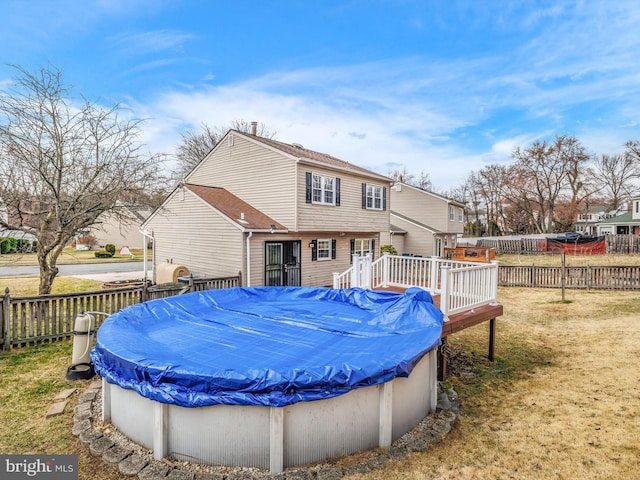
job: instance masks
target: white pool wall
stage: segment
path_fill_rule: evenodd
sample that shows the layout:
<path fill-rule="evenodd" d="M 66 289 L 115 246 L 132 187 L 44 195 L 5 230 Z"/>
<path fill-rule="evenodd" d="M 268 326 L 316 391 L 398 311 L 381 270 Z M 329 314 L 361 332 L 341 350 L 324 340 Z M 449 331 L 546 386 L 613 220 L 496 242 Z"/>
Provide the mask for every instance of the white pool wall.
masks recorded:
<path fill-rule="evenodd" d="M 348 393 L 327 399 L 299 403 L 283 407 L 241 406 L 220 405 L 192 408 L 160 403 L 141 396 L 133 390 L 126 390 L 103 379 L 103 421 L 111 423 L 132 440 L 153 451 L 156 460 L 166 457 L 205 464 L 265 468 L 276 474 L 288 467 L 321 462 L 328 459 L 378 447 L 387 448 L 395 440 L 411 429 L 437 407 L 437 357 L 435 348 L 423 357 L 408 378 L 397 378 L 385 384 L 355 389 Z"/>

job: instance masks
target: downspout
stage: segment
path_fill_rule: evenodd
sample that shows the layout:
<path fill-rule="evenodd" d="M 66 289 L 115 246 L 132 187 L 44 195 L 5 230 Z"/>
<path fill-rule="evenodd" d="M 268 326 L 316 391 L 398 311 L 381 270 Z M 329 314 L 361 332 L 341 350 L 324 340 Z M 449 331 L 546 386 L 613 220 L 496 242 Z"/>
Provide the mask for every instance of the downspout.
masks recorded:
<path fill-rule="evenodd" d="M 246 286 L 249 287 L 251 286 L 251 282 L 250 277 L 251 273 L 251 269 L 250 265 L 251 261 L 250 248 L 250 240 L 252 236 L 253 232 L 249 230 L 246 240 Z"/>
<path fill-rule="evenodd" d="M 153 232 L 149 233 L 140 229 L 139 232 L 143 235 L 144 239 L 143 250 L 143 268 L 144 272 L 143 279 L 146 283 L 148 268 L 147 270 L 148 257 L 147 238 L 151 239 L 152 245 L 152 264 L 153 268 L 152 270 L 153 276 L 152 283 L 156 284 L 155 283 L 155 271 L 156 273 L 155 264 L 155 257 L 156 253 L 155 244 L 155 240 Z"/>

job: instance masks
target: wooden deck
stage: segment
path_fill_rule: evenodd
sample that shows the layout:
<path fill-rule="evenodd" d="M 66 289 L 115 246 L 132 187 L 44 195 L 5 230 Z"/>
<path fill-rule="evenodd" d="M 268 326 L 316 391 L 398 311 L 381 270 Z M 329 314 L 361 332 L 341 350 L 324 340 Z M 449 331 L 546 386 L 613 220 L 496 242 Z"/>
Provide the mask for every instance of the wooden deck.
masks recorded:
<path fill-rule="evenodd" d="M 493 305 L 486 305 L 466 311 L 451 315 L 448 321 L 444 321 L 441 337 L 444 346 L 448 336 L 476 325 L 489 321 L 488 356 L 490 361 L 494 361 L 495 345 L 495 340 L 496 318 L 503 314 L 503 307 L 500 303 Z M 444 380 L 447 375 L 447 358 L 441 345 L 438 354 L 438 375 L 440 380 Z M 388 287 L 386 288 L 379 288 L 376 290 L 391 291 L 404 294 L 405 288 L 395 287 Z M 435 305 L 439 308 L 440 304 L 440 298 L 438 294 L 433 297 Z"/>

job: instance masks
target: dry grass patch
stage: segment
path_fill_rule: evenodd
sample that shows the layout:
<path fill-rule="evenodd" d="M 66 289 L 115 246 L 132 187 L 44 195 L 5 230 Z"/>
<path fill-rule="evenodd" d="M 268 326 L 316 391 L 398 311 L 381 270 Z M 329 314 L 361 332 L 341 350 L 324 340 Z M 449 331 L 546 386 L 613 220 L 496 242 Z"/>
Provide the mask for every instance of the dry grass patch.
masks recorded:
<path fill-rule="evenodd" d="M 640 265 L 640 255 L 624 254 L 606 254 L 602 255 L 565 255 L 566 266 L 636 266 Z M 501 265 L 510 266 L 521 265 L 552 266 L 561 266 L 561 254 L 549 252 L 544 254 L 524 254 L 520 255 L 516 254 L 503 255 L 495 256 Z"/>
<path fill-rule="evenodd" d="M 569 292 L 571 303 L 559 304 L 559 292 L 552 290 L 501 289 L 499 298 L 505 306 L 505 315 L 498 320 L 497 363 L 491 364 L 485 360 L 487 333 L 486 326 L 476 327 L 448 339 L 477 361 L 476 375 L 466 378 L 450 378 L 462 397 L 463 408 L 458 425 L 442 444 L 362 477 L 369 479 L 549 479 L 627 479 L 640 477 L 640 391 L 637 362 L 640 351 L 640 319 L 637 312 L 637 292 Z"/>
<path fill-rule="evenodd" d="M 21 276 L 18 277 L 0 277 L 0 292 L 4 293 L 7 287 L 9 289 L 11 297 L 32 296 L 38 295 L 39 277 Z M 64 277 L 55 277 L 53 284 L 51 294 L 62 294 L 70 292 L 84 292 L 100 290 L 104 282 L 93 280 L 66 276 Z"/>
<path fill-rule="evenodd" d="M 560 303 L 560 292 L 551 289 L 500 288 L 499 297 L 506 314 L 498 319 L 496 362 L 486 361 L 488 329 L 486 324 L 449 337 L 454 367 L 467 366 L 449 379 L 463 400 L 459 421 L 443 443 L 364 475 L 349 477 L 373 480 L 436 479 L 510 479 L 623 480 L 640 478 L 640 387 L 637 363 L 640 355 L 640 319 L 637 312 L 638 292 L 568 291 L 569 303 Z M 82 392 L 86 385 L 66 382 L 64 377 L 71 355 L 71 342 L 59 343 L 0 353 L 0 450 L 4 453 L 78 453 L 80 457 L 80 480 L 124 480 L 116 471 L 94 456 L 70 433 L 76 394 L 64 415 L 46 420 L 44 415 L 56 392 L 75 386 Z"/>
<path fill-rule="evenodd" d="M 113 257 L 107 258 L 98 258 L 94 256 L 97 250 L 85 251 L 81 251 L 77 250 L 73 247 L 65 247 L 57 262 L 58 265 L 71 264 L 102 263 L 141 261 L 143 260 L 143 249 L 131 249 L 133 256 L 129 255 L 119 255 L 117 251 Z M 15 253 L 13 254 L 6 254 L 0 255 L 0 267 L 39 265 L 35 253 Z"/>

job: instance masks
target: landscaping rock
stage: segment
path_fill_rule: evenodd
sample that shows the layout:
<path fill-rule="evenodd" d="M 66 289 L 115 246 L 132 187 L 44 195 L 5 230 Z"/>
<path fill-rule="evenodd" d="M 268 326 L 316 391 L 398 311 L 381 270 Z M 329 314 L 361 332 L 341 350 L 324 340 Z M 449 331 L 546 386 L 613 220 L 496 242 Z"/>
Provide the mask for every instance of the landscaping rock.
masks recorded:
<path fill-rule="evenodd" d="M 93 429 L 88 429 L 81 432 L 79 436 L 80 441 L 86 444 L 88 444 L 92 441 L 103 436 L 104 435 L 100 432 L 92 428 Z"/>
<path fill-rule="evenodd" d="M 88 419 L 83 419 L 85 420 L 77 421 L 75 422 L 73 427 L 72 428 L 72 434 L 76 436 L 79 436 L 83 431 L 91 429 L 92 427 L 91 421 Z"/>
<path fill-rule="evenodd" d="M 141 456 L 137 454 L 132 454 L 121 461 L 118 465 L 118 469 L 121 474 L 128 476 L 133 476 L 138 474 L 148 463 L 146 459 Z"/>
<path fill-rule="evenodd" d="M 167 472 L 170 470 L 167 464 L 163 462 L 158 461 L 150 463 L 143 468 L 138 474 L 139 480 L 158 480 L 166 478 Z"/>
<path fill-rule="evenodd" d="M 114 465 L 119 463 L 129 456 L 132 452 L 131 450 L 116 444 L 105 452 L 102 457 L 105 462 Z"/>
<path fill-rule="evenodd" d="M 172 469 L 169 473 L 166 478 L 166 480 L 194 480 L 195 474 L 191 472 L 184 470 L 176 469 Z"/>
<path fill-rule="evenodd" d="M 115 442 L 107 437 L 102 436 L 102 437 L 96 439 L 90 442 L 90 452 L 94 455 L 98 455 L 102 456 L 107 450 L 114 446 Z"/>

